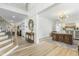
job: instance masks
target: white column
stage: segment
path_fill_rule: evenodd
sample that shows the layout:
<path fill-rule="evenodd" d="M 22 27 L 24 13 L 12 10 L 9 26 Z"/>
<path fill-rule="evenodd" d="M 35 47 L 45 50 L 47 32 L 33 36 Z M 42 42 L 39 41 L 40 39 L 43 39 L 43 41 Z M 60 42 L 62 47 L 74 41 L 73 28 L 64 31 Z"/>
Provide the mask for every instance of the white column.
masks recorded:
<path fill-rule="evenodd" d="M 35 15 L 31 17 L 28 17 L 34 21 L 34 42 L 35 44 L 39 44 L 39 40 L 38 33 L 38 15 Z"/>
<path fill-rule="evenodd" d="M 36 19 L 34 20 L 36 20 L 35 25 L 36 23 L 35 28 L 36 26 L 35 30 L 36 28 L 36 36 L 35 43 L 38 44 L 39 44 L 39 40 L 38 33 L 38 15 L 36 15 Z"/>

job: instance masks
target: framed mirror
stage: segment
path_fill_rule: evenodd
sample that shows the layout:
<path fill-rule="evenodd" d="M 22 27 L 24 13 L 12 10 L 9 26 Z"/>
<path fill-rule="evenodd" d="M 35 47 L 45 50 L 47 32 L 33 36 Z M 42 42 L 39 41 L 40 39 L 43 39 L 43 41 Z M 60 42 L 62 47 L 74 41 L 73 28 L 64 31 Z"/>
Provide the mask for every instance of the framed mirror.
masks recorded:
<path fill-rule="evenodd" d="M 32 32 L 34 28 L 34 22 L 31 18 L 28 23 L 28 26 L 31 31 Z"/>

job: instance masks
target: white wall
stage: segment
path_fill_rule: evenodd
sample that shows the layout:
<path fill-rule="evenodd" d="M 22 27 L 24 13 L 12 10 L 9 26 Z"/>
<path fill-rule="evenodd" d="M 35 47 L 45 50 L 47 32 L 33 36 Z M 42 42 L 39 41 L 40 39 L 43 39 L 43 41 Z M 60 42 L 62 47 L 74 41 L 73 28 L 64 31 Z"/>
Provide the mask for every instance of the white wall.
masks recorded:
<path fill-rule="evenodd" d="M 21 27 L 20 28 L 22 32 L 22 36 L 25 37 L 25 35 L 28 30 L 28 19 L 26 19 L 22 21 L 20 25 Z"/>
<path fill-rule="evenodd" d="M 48 8 L 49 6 L 54 5 L 49 3 L 30 3 L 28 6 L 29 8 L 28 9 L 29 11 L 28 12 L 30 13 L 28 15 L 29 15 L 29 19 L 33 19 L 34 20 L 34 24 L 36 25 L 34 26 L 34 33 L 35 33 L 35 41 L 33 41 L 38 44 L 39 43 L 39 39 L 45 37 L 45 36 L 49 35 L 49 32 L 51 31 L 50 28 L 51 25 L 49 24 L 50 22 L 48 19 L 42 18 L 41 17 L 40 18 L 38 14 L 39 14 L 39 12 L 40 12 L 46 9 L 46 8 Z M 49 30 L 47 29 L 47 27 L 49 28 Z M 41 23 L 42 22 L 42 24 Z M 46 26 L 48 26 L 46 27 Z M 45 29 L 44 28 L 45 27 Z M 44 22 L 44 23 L 43 22 Z M 46 23 L 45 22 L 46 22 Z M 45 24 L 44 23 L 45 23 Z M 41 25 L 40 24 L 41 24 Z M 42 27 L 41 26 L 42 26 Z M 45 34 L 44 34 L 45 33 Z"/>
<path fill-rule="evenodd" d="M 48 8 L 49 6 L 54 5 L 49 3 L 45 3 L 46 4 L 38 3 L 38 4 L 33 4 L 31 3 L 31 4 L 29 4 L 29 18 L 33 19 L 35 22 L 36 23 L 36 27 L 35 27 L 36 30 L 35 32 L 37 37 L 36 40 L 39 40 L 39 39 L 48 36 L 50 33 L 52 31 L 57 29 L 55 29 L 55 26 L 54 25 L 55 25 L 57 20 L 55 21 L 53 20 L 53 15 L 52 15 L 52 21 L 50 21 L 51 20 L 40 16 L 40 17 L 38 13 L 46 9 L 46 8 Z M 72 19 L 71 20 L 69 19 L 70 21 L 69 22 L 71 22 L 72 21 Z M 76 20 L 74 19 L 73 23 Z M 48 16 L 49 16 L 49 15 Z M 68 21 L 67 21 L 68 22 Z M 54 23 L 55 22 L 55 23 Z"/>
<path fill-rule="evenodd" d="M 66 22 L 64 23 L 79 23 L 79 17 L 73 16 L 71 17 L 70 17 L 64 21 Z"/>
<path fill-rule="evenodd" d="M 43 17 L 39 16 L 38 19 L 38 35 L 39 39 L 42 38 L 49 36 L 52 31 L 52 26 L 53 22 L 49 19 L 47 19 Z"/>

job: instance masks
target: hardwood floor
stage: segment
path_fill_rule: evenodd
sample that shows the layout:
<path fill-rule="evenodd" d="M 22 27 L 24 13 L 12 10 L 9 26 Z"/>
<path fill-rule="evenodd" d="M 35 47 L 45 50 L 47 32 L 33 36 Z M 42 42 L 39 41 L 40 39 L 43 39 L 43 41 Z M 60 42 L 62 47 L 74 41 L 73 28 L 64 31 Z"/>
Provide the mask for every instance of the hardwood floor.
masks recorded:
<path fill-rule="evenodd" d="M 19 44 L 18 42 L 19 47 L 14 50 L 17 51 L 21 49 L 22 48 L 27 47 L 32 45 L 34 43 L 28 43 L 25 39 L 25 38 L 19 36 L 17 37 Z"/>
<path fill-rule="evenodd" d="M 30 47 L 23 49 L 22 49 L 18 51 L 18 50 L 10 54 L 10 56 L 77 56 L 78 54 L 77 50 L 74 50 L 62 47 L 63 46 L 59 46 L 55 44 L 52 44 L 44 41 L 39 44 L 37 45 L 34 44 Z"/>
<path fill-rule="evenodd" d="M 27 46 L 32 44 L 33 43 L 28 43 L 25 39 L 25 38 L 19 36 L 17 37 L 19 44 L 18 42 L 19 46 L 20 46 L 28 44 Z"/>

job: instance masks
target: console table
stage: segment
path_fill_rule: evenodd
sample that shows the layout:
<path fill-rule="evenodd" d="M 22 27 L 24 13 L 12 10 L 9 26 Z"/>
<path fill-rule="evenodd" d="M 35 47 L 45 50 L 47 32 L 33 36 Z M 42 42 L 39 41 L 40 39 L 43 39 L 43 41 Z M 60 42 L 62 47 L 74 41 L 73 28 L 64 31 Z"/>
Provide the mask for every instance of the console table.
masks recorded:
<path fill-rule="evenodd" d="M 34 33 L 32 32 L 26 32 L 26 40 L 30 43 L 34 43 Z"/>
<path fill-rule="evenodd" d="M 59 41 L 69 44 L 73 44 L 73 39 L 71 34 L 58 33 L 53 33 L 51 34 L 52 40 Z"/>

